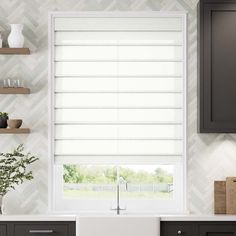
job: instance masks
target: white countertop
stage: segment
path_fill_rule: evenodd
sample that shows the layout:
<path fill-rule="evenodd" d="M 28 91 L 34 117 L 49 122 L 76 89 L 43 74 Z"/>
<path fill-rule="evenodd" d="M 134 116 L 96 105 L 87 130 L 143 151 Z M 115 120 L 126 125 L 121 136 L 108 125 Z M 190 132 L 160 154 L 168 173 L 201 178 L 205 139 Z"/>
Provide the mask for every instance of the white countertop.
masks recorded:
<path fill-rule="evenodd" d="M 114 215 L 81 215 L 75 216 L 77 215 L 60 215 L 47 214 L 43 215 L 0 215 L 0 221 L 76 221 L 76 218 L 83 217 L 89 217 L 94 218 L 101 217 L 133 217 L 135 218 L 140 217 L 160 217 L 161 222 L 162 221 L 236 221 L 236 215 L 213 215 L 215 214 L 209 215 L 122 215 L 118 216 Z"/>
<path fill-rule="evenodd" d="M 0 221 L 76 221 L 76 216 L 74 215 L 52 215 L 46 214 L 44 215 L 0 215 Z"/>
<path fill-rule="evenodd" d="M 213 215 L 215 214 L 209 215 L 193 215 L 189 214 L 191 215 L 162 215 L 161 217 L 161 221 L 236 221 L 236 215 Z"/>

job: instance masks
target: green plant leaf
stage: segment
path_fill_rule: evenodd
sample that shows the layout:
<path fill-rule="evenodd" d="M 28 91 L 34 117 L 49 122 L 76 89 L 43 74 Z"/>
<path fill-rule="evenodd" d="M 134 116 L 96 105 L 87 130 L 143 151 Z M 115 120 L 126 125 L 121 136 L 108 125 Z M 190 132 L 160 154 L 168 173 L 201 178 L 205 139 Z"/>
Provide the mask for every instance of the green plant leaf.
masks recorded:
<path fill-rule="evenodd" d="M 29 153 L 26 154 L 22 151 L 24 151 L 24 145 L 21 143 L 18 147 L 13 150 L 13 152 L 5 153 L 0 153 L 0 196 L 4 196 L 6 193 L 12 189 L 14 190 L 16 186 L 17 185 L 21 184 L 26 180 L 31 180 L 33 179 L 33 175 L 32 171 L 27 171 L 27 167 L 39 159 Z M 0 116 L 1 118 L 1 114 L 0 112 Z"/>

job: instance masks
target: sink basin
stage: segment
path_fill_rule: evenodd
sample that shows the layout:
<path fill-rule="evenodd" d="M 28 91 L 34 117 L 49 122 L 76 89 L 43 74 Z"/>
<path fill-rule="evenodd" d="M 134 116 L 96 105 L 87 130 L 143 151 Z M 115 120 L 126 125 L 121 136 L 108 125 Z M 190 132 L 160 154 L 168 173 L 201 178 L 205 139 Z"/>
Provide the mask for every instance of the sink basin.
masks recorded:
<path fill-rule="evenodd" d="M 77 223 L 76 228 L 77 236 L 160 236 L 160 218 L 155 216 L 77 216 Z"/>

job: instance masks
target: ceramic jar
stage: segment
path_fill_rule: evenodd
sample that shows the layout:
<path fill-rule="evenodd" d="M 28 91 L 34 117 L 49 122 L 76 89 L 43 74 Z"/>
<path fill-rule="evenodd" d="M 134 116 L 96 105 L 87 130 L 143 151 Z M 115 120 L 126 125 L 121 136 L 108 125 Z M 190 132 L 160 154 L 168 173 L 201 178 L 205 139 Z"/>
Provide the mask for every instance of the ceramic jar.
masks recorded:
<path fill-rule="evenodd" d="M 22 33 L 23 27 L 23 25 L 21 24 L 12 24 L 10 25 L 11 27 L 11 31 L 8 37 L 8 43 L 10 48 L 23 48 L 24 42 L 24 37 Z"/>
<path fill-rule="evenodd" d="M 23 121 L 20 119 L 11 119 L 9 120 L 8 118 L 7 123 L 8 127 L 11 128 L 20 128 L 22 124 Z"/>
<path fill-rule="evenodd" d="M 8 117 L 0 117 L 0 128 L 7 128 L 8 124 L 7 123 Z"/>

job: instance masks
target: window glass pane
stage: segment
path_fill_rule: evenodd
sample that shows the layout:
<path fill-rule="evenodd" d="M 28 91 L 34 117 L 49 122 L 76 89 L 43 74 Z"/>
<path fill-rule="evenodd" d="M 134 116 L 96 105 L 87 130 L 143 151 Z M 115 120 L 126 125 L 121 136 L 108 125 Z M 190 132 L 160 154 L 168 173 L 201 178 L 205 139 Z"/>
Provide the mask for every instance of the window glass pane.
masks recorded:
<path fill-rule="evenodd" d="M 122 165 L 119 169 L 119 176 L 121 195 L 121 200 L 129 199 L 140 200 L 160 198 L 169 199 L 173 197 L 173 183 L 174 167 L 171 165 Z"/>
<path fill-rule="evenodd" d="M 104 199 L 114 199 L 115 194 L 116 190 L 117 170 L 116 166 L 111 166 L 89 165 L 64 165 L 64 175 L 63 173 L 64 184 L 63 188 L 64 198 L 88 199 L 97 199 L 95 200 Z"/>
<path fill-rule="evenodd" d="M 160 198 L 165 199 L 171 199 L 173 195 L 173 187 L 174 167 L 171 165 L 124 165 L 120 166 L 108 165 L 64 165 L 63 184 L 63 190 L 64 198 L 81 199 L 111 199 L 115 200 L 116 198 L 117 184 L 119 183 L 121 197 L 123 198 L 121 200 L 124 204 L 124 200 L 131 199 L 139 200 Z"/>

